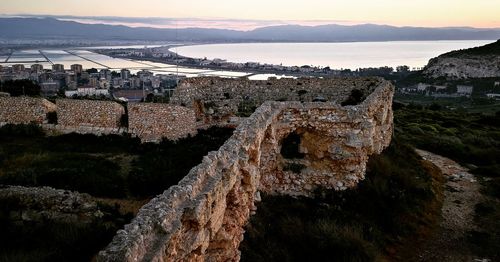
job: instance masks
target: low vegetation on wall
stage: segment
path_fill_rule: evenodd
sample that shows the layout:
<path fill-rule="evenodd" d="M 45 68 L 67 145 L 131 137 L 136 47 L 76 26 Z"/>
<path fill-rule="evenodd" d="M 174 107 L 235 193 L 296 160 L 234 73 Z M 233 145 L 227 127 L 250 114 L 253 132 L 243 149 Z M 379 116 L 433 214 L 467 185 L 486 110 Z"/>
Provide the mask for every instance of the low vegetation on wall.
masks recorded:
<path fill-rule="evenodd" d="M 266 195 L 258 206 L 258 213 L 251 217 L 245 236 L 240 248 L 242 252 L 242 261 L 332 261 L 376 261 L 388 256 L 387 250 L 400 244 L 401 240 L 416 233 L 420 226 L 432 223 L 432 213 L 440 212 L 435 189 L 437 183 L 432 177 L 438 170 L 422 162 L 412 148 L 398 141 L 394 141 L 380 156 L 373 156 L 369 162 L 366 178 L 357 188 L 344 191 L 317 191 L 314 198 L 275 196 Z"/>

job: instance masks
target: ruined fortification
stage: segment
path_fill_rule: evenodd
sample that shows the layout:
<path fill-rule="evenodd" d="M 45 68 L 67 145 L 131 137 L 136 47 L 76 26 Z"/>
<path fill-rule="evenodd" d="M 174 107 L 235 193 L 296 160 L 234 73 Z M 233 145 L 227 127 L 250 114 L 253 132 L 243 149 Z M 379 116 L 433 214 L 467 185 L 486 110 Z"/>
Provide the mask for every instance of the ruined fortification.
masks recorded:
<path fill-rule="evenodd" d="M 195 109 L 197 119 L 210 125 L 215 124 L 227 123 L 232 116 L 239 115 L 248 111 L 252 112 L 266 101 L 295 101 L 308 102 L 317 101 L 342 102 L 348 97 L 353 89 L 357 89 L 367 94 L 372 92 L 381 80 L 377 78 L 304 78 L 292 79 L 288 78 L 263 80 L 233 79 L 205 77 L 187 79 L 181 82 L 171 98 L 171 103 Z"/>
<path fill-rule="evenodd" d="M 140 137 L 145 141 L 156 141 L 164 137 L 172 139 L 192 134 L 196 128 L 217 125 L 226 125 L 231 118 L 257 110 L 249 117 L 243 119 L 230 139 L 216 152 L 211 152 L 176 185 L 168 189 L 141 208 L 136 218 L 116 235 L 108 247 L 99 253 L 97 261 L 238 261 L 240 257 L 239 245 L 243 238 L 244 227 L 252 213 L 256 211 L 256 202 L 260 201 L 260 193 L 309 196 L 318 188 L 342 190 L 355 186 L 364 176 L 367 162 L 370 155 L 379 153 L 389 145 L 393 130 L 392 100 L 394 89 L 390 83 L 378 78 L 289 79 L 261 81 L 251 81 L 243 79 L 199 78 L 183 80 L 175 92 L 170 105 L 140 104 L 129 104 L 126 112 L 120 105 L 110 102 L 95 104 L 85 101 L 63 100 L 57 103 L 58 124 L 53 127 L 61 129 L 68 125 L 93 132 L 106 128 L 125 128 L 119 117 L 125 115 L 128 122 L 126 131 Z M 25 118 L 15 115 L 27 122 L 45 123 L 47 119 L 39 117 L 45 113 L 38 113 Z M 13 103 L 0 101 L 0 111 L 7 107 L 25 107 L 31 102 Z M 0 122 L 6 122 L 14 116 L 0 114 Z M 295 143 L 295 147 L 284 150 L 289 143 L 289 139 Z M 18 108 L 10 111 L 13 115 L 23 110 Z M 96 107 L 107 113 L 96 113 Z M 83 113 L 74 119 L 70 115 Z"/>
<path fill-rule="evenodd" d="M 260 198 L 260 192 L 291 195 L 310 195 L 317 187 L 343 189 L 354 186 L 363 178 L 369 155 L 379 153 L 390 144 L 392 133 L 392 106 L 393 86 L 387 82 L 378 80 L 376 88 L 360 105 L 342 107 L 337 103 L 266 102 L 249 118 L 243 121 L 228 141 L 216 152 L 209 153 L 177 186 L 173 186 L 144 206 L 134 220 L 116 235 L 111 244 L 99 254 L 98 261 L 238 261 L 240 254 L 238 247 L 243 238 L 244 227 Z M 299 159 L 286 159 L 280 153 L 284 137 L 294 134 L 300 137 L 299 153 L 304 156 Z M 301 170 L 289 170 L 285 167 L 295 161 L 304 166 Z"/>
<path fill-rule="evenodd" d="M 21 97 L 0 97 L 0 126 L 7 124 L 37 124 L 53 135 L 69 133 L 91 134 L 100 135 L 129 133 L 140 138 L 144 142 L 158 142 L 165 138 L 172 140 L 183 138 L 196 133 L 197 126 L 194 111 L 189 108 L 179 106 L 164 104 L 137 103 L 128 105 L 126 110 L 124 106 L 112 101 L 57 99 L 55 104 L 43 98 Z M 56 119 L 49 120 L 49 113 L 54 113 Z"/>

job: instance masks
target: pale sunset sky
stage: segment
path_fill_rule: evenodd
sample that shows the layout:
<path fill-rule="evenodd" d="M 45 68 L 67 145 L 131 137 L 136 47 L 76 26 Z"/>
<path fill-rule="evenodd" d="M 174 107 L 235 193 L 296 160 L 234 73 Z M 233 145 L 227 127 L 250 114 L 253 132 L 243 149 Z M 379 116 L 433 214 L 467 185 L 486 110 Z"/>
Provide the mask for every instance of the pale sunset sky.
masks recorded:
<path fill-rule="evenodd" d="M 177 26 L 222 27 L 237 29 L 250 29 L 261 26 L 276 24 L 300 24 L 309 25 L 335 23 L 340 24 L 357 24 L 366 23 L 385 24 L 399 26 L 419 26 L 432 27 L 465 26 L 488 28 L 500 28 L 500 0 L 83 0 L 0 0 L 0 14 L 4 16 L 23 15 L 83 16 L 83 18 L 70 17 L 65 19 L 87 22 L 102 22 L 138 26 L 171 27 L 174 20 L 178 20 Z M 174 18 L 167 22 L 131 21 L 109 19 L 111 17 L 134 18 L 140 17 L 157 18 Z"/>

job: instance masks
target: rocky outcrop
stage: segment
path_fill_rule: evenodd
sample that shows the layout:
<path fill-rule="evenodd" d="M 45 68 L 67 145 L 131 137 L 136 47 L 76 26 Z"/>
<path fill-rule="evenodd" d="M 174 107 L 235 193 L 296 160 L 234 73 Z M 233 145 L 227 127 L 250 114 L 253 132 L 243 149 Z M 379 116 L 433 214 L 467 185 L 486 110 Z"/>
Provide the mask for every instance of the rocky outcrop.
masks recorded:
<path fill-rule="evenodd" d="M 480 47 L 462 50 L 454 51 L 441 55 L 439 57 L 431 59 L 428 64 L 424 69 L 423 73 L 426 77 L 433 78 L 445 77 L 449 79 L 485 78 L 488 77 L 500 77 L 500 41 Z"/>
<path fill-rule="evenodd" d="M 484 78 L 489 77 L 500 77 L 500 56 L 496 56 L 472 56 L 450 57 L 439 57 L 431 60 L 424 70 L 424 75 L 431 78 L 445 77 L 448 79 Z"/>
<path fill-rule="evenodd" d="M 354 186 L 363 177 L 369 155 L 379 153 L 390 144 L 393 128 L 392 107 L 393 85 L 380 79 L 374 91 L 359 105 L 341 107 L 338 103 L 265 102 L 255 113 L 240 124 L 231 137 L 218 151 L 209 153 L 198 166 L 192 169 L 186 177 L 144 206 L 133 221 L 118 232 L 110 245 L 98 255 L 98 261 L 238 261 L 240 254 L 238 247 L 243 238 L 244 228 L 250 215 L 256 210 L 254 202 L 259 201 L 261 191 L 274 194 L 309 195 L 316 187 L 342 189 Z M 288 159 L 282 154 L 283 140 L 292 133 L 299 138 L 297 158 Z M 284 168 L 290 164 L 300 165 L 304 168 Z"/>
<path fill-rule="evenodd" d="M 10 186 L 6 187 L 0 187 L 0 201 L 1 205 L 0 212 L 4 210 L 8 210 L 7 214 L 2 214 L 8 216 L 9 220 L 16 223 L 42 223 L 45 221 L 51 221 L 69 223 L 90 223 L 96 219 L 100 218 L 103 214 L 99 209 L 96 202 L 92 199 L 90 195 L 64 190 L 59 190 L 47 187 L 31 187 Z"/>

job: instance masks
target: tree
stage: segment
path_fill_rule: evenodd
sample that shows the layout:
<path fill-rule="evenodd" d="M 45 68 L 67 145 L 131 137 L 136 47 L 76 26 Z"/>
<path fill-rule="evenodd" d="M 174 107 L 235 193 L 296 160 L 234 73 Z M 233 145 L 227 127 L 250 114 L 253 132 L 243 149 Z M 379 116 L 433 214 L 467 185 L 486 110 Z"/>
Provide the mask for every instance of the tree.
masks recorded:
<path fill-rule="evenodd" d="M 398 66 L 396 67 L 396 71 L 399 73 L 405 73 L 409 72 L 409 68 L 410 69 L 408 66 L 404 65 L 400 66 Z"/>
<path fill-rule="evenodd" d="M 87 69 L 86 72 L 90 74 L 94 73 L 98 73 L 98 70 L 94 68 L 90 68 L 92 69 Z"/>
<path fill-rule="evenodd" d="M 8 80 L 10 81 L 5 81 L 1 87 L 1 91 L 9 93 L 12 96 L 39 96 L 41 90 L 40 86 L 36 83 L 30 80 Z"/>

